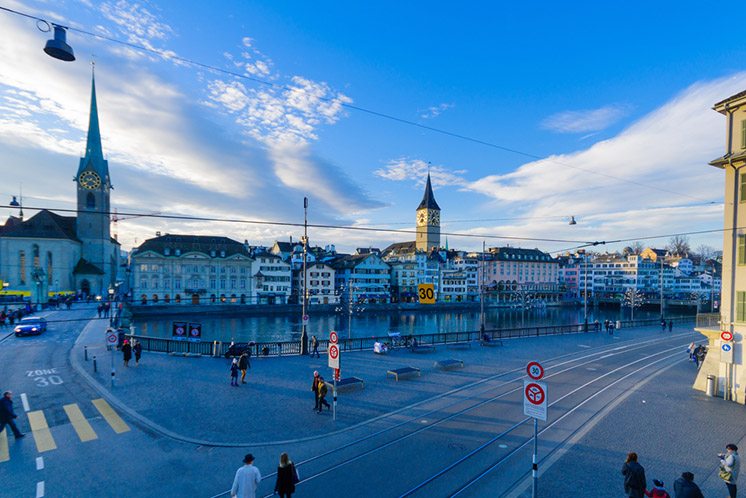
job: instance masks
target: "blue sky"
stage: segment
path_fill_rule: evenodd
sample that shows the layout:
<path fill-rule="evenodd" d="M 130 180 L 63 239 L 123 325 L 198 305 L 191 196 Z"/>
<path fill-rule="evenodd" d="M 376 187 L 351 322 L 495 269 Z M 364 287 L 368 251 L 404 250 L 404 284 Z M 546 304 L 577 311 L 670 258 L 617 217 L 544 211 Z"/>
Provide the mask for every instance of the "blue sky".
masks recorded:
<path fill-rule="evenodd" d="M 90 59 L 95 56 L 101 127 L 115 188 L 111 204 L 119 210 L 302 222 L 302 196 L 310 196 L 309 222 L 411 229 L 429 162 L 445 231 L 485 236 L 501 235 L 572 240 L 611 240 L 722 227 L 722 173 L 705 163 L 723 153 L 724 118 L 710 109 L 713 103 L 746 88 L 745 51 L 739 29 L 722 29 L 724 12 L 739 16 L 745 6 L 732 1 L 713 9 L 691 2 L 631 2 L 615 5 L 593 2 L 527 4 L 408 2 L 152 2 L 110 1 L 25 2 L 0 0 L 3 6 L 293 88 L 282 91 L 71 32 L 67 35 L 79 61 L 62 64 L 40 51 L 47 37 L 29 20 L 0 12 L 0 28 L 12 49 L 0 63 L 0 161 L 4 179 L 0 194 L 8 198 L 23 187 L 26 206 L 74 207 L 73 177 L 84 143 L 90 92 Z M 217 233 L 263 245 L 301 231 L 278 227 L 139 219 L 121 221 L 117 230 L 126 249 L 159 232 Z M 408 235 L 313 230 L 311 242 L 349 249 L 410 239 Z M 347 103 L 524 152 L 519 154 L 441 135 L 342 106 Z M 558 242 L 518 242 L 488 238 L 488 245 L 514 244 L 554 251 L 575 245 Z M 449 236 L 449 247 L 478 249 L 482 239 Z M 692 237 L 692 244 L 722 245 L 722 234 Z M 566 225 L 572 214 L 579 225 Z"/>

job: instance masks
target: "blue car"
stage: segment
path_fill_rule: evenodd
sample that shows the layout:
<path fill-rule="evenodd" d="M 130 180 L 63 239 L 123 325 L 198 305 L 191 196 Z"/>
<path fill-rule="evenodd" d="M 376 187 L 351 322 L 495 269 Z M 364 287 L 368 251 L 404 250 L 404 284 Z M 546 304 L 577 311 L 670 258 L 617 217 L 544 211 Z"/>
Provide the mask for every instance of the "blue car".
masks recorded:
<path fill-rule="evenodd" d="M 38 317 L 32 316 L 23 318 L 21 320 L 16 326 L 14 330 L 16 336 L 33 335 L 38 335 L 47 330 L 47 323 L 44 317 Z"/>

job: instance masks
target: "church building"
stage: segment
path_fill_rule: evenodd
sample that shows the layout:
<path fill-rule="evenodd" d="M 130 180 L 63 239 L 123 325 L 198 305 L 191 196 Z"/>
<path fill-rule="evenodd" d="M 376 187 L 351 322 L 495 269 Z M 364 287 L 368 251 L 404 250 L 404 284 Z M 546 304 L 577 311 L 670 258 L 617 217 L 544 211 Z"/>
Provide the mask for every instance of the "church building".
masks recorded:
<path fill-rule="evenodd" d="M 45 302 L 51 294 L 79 292 L 85 295 L 106 295 L 109 288 L 116 284 L 119 266 L 120 244 L 110 236 L 110 192 L 112 187 L 107 160 L 103 157 L 94 79 L 92 78 L 91 104 L 85 156 L 81 158 L 74 180 L 77 193 L 77 217 L 62 216 L 44 209 L 27 220 L 23 219 L 22 206 L 18 217 L 10 216 L 4 225 L 0 226 L 0 278 L 3 288 L 2 293 L 29 297 L 34 303 Z"/>

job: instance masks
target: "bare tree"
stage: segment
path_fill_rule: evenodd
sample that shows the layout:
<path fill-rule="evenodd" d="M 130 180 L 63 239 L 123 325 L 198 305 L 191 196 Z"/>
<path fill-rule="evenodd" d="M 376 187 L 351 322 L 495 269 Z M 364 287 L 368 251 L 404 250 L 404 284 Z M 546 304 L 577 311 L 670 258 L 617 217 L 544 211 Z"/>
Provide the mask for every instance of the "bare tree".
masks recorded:
<path fill-rule="evenodd" d="M 683 235 L 674 235 L 669 241 L 667 248 L 668 251 L 674 255 L 682 257 L 687 257 L 690 251 L 691 251 L 688 237 Z"/>
<path fill-rule="evenodd" d="M 644 245 L 639 241 L 635 241 L 630 247 L 632 254 L 639 255 L 644 249 Z"/>
<path fill-rule="evenodd" d="M 624 307 L 629 307 L 631 311 L 631 320 L 634 320 L 634 312 L 636 308 L 642 307 L 645 302 L 645 298 L 644 294 L 640 291 L 634 288 L 628 288 L 625 292 L 621 299 L 621 305 Z"/>
<path fill-rule="evenodd" d="M 715 253 L 715 249 L 709 245 L 701 244 L 696 248 L 695 252 L 703 262 L 709 259 L 713 259 Z"/>

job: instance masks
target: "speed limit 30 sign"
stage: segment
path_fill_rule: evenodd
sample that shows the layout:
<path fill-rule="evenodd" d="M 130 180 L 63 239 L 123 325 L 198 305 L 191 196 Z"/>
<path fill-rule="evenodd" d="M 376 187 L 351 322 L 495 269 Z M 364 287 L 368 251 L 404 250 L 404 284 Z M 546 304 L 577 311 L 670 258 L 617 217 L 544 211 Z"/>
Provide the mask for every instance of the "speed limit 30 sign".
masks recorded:
<path fill-rule="evenodd" d="M 533 380 L 540 380 L 544 375 L 544 369 L 537 361 L 533 361 L 527 364 L 527 373 L 529 377 Z"/>

